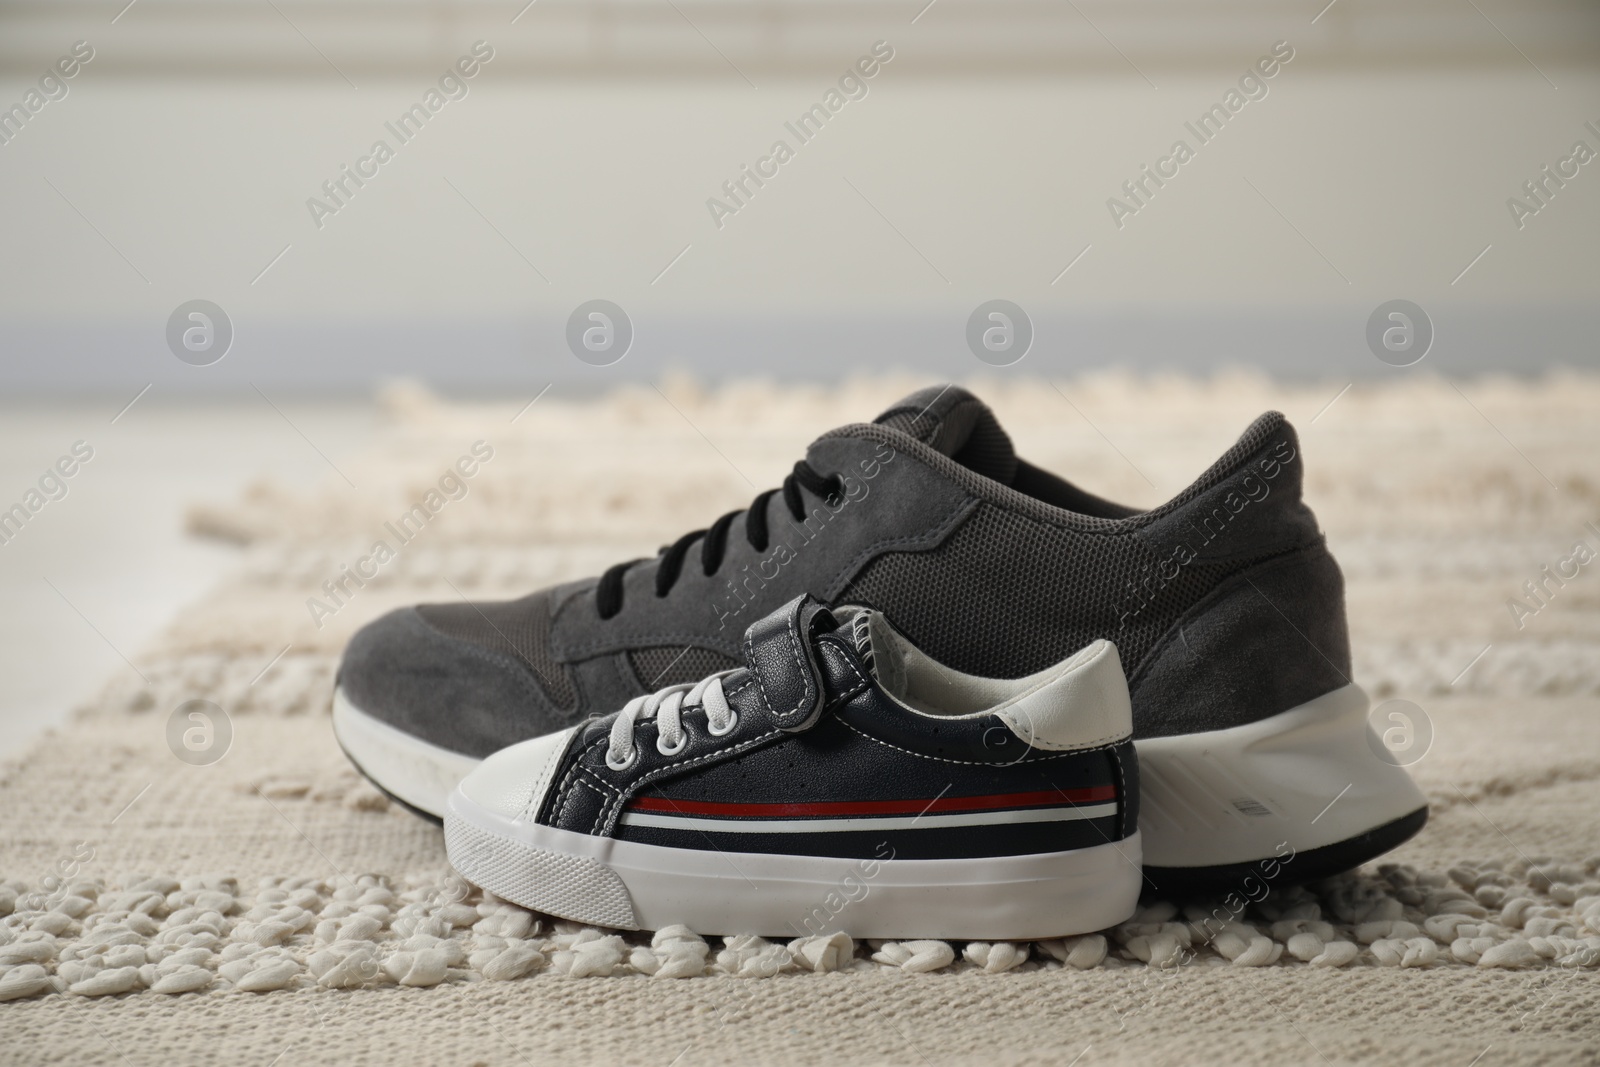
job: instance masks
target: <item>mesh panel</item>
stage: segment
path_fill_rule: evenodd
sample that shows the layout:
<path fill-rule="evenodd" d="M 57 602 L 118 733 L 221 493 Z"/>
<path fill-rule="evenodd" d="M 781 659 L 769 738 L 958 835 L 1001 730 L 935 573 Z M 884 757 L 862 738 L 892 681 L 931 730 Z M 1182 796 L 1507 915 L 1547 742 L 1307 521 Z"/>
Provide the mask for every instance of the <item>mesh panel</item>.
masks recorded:
<path fill-rule="evenodd" d="M 1106 537 L 1051 526 L 981 503 L 969 519 L 935 551 L 886 553 L 869 563 L 838 599 L 876 607 L 919 648 L 945 664 L 969 673 L 1016 678 L 1044 669 L 1103 636 L 1115 641 L 1128 674 L 1181 615 L 1227 576 L 1258 562 L 1259 558 L 1185 566 L 1123 624 L 1123 612 L 1130 608 L 1129 579 L 1157 566 L 1158 554 L 1132 536 Z"/>
<path fill-rule="evenodd" d="M 554 659 L 549 649 L 550 613 L 546 590 L 516 600 L 467 604 L 435 604 L 418 606 L 417 611 L 429 625 L 445 635 L 518 658 L 531 669 L 546 694 L 557 708 L 565 710 L 576 706 L 577 693 L 565 667 Z"/>
<path fill-rule="evenodd" d="M 741 662 L 711 649 L 677 646 L 659 646 L 629 651 L 629 660 L 640 683 L 649 692 L 669 686 L 697 682 L 708 675 L 740 666 Z"/>

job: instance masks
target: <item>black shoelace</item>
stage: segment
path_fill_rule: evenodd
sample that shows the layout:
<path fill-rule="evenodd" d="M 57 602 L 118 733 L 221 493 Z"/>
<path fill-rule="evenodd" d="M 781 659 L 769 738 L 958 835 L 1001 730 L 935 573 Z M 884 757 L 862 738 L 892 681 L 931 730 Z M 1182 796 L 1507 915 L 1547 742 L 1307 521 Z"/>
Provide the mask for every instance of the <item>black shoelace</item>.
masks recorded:
<path fill-rule="evenodd" d="M 748 509 L 726 513 L 707 529 L 690 532 L 662 550 L 655 578 L 656 597 L 666 597 L 680 576 L 685 559 L 694 542 L 700 539 L 702 572 L 709 577 L 716 572 L 725 557 L 729 530 L 739 514 L 745 515 L 745 529 L 748 542 L 756 552 L 765 552 L 770 542 L 770 532 L 766 518 L 768 501 L 776 494 L 781 493 L 789 511 L 797 523 L 806 519 L 802 487 L 827 503 L 836 500 L 845 488 L 840 475 L 823 476 L 803 460 L 798 461 L 779 489 L 768 490 L 757 496 Z M 601 619 L 610 619 L 621 611 L 623 604 L 623 579 L 628 568 L 648 560 L 633 560 L 612 566 L 600 578 L 595 591 L 597 611 Z"/>

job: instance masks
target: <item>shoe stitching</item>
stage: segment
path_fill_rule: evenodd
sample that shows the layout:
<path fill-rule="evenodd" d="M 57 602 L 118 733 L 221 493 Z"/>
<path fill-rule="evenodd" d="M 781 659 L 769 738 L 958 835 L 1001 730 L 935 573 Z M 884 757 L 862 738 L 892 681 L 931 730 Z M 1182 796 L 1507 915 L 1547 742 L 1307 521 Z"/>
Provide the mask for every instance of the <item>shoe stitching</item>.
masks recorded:
<path fill-rule="evenodd" d="M 832 641 L 822 643 L 823 650 L 826 655 L 830 650 L 834 657 L 846 667 L 856 678 L 858 688 L 870 685 L 866 679 L 855 666 L 850 657 Z M 841 698 L 837 698 L 830 704 L 837 704 Z"/>
<path fill-rule="evenodd" d="M 838 719 L 841 724 L 866 739 L 915 757 L 960 765 L 992 767 L 1007 765 L 976 761 L 961 760 L 925 754 L 904 748 L 866 733 L 843 719 Z M 1022 758 L 1031 763 L 1084 755 L 1112 748 L 1114 745 L 1105 745 L 1097 748 L 1075 750 L 1039 756 L 1034 759 Z M 1035 748 L 1031 750 L 1036 753 L 1042 751 Z"/>
<path fill-rule="evenodd" d="M 1047 749 L 1042 743 L 1038 744 L 1028 742 L 1030 748 L 1040 751 L 1082 752 L 1093 751 L 1119 743 L 1127 735 L 1120 733 L 1111 733 L 1099 738 L 1090 739 L 1084 743 L 1088 747 L 1079 747 L 1075 745 L 1071 748 L 1058 750 L 1054 749 Z M 995 716 L 1005 722 L 1004 718 L 1000 716 Z M 1011 724 L 1007 723 L 1008 729 Z"/>
<path fill-rule="evenodd" d="M 739 755 L 764 741 L 785 734 L 781 728 L 777 728 L 748 739 L 733 747 L 722 748 L 668 764 L 654 769 L 629 784 L 626 790 L 628 796 L 635 794 L 638 790 L 673 771 L 723 757 Z M 613 835 L 615 824 L 614 818 L 601 832 L 608 836 Z"/>
<path fill-rule="evenodd" d="M 881 540 L 865 548 L 837 570 L 836 576 L 828 587 L 828 595 L 822 599 L 830 603 L 835 602 L 852 580 L 843 576 L 855 576 L 867 562 L 884 553 L 905 546 L 936 546 L 968 518 L 980 501 L 969 493 L 956 502 L 950 514 L 917 534 Z"/>
<path fill-rule="evenodd" d="M 575 780 L 573 766 L 569 766 L 563 777 L 561 785 L 551 802 L 549 808 L 551 825 L 561 828 L 564 818 L 568 794 Z"/>
<path fill-rule="evenodd" d="M 617 787 L 605 781 L 592 771 L 580 765 L 577 769 L 580 783 L 598 792 L 602 799 L 601 805 L 590 828 L 587 832 L 592 835 L 599 835 L 603 824 L 607 822 L 607 816 L 613 805 L 623 795 Z"/>
<path fill-rule="evenodd" d="M 596 781 L 586 775 L 579 778 L 577 784 L 589 789 L 597 794 L 601 801 L 601 811 L 605 811 L 608 801 L 608 797 L 606 791 L 596 787 L 604 784 Z M 588 833 L 594 834 L 595 830 L 592 826 Z M 599 816 L 595 817 L 598 821 Z"/>
<path fill-rule="evenodd" d="M 574 792 L 570 789 L 565 791 L 562 798 L 561 807 L 557 813 L 558 818 L 557 824 L 564 822 L 567 808 L 574 798 Z M 570 784 L 574 787 L 587 784 L 575 778 Z"/>
<path fill-rule="evenodd" d="M 794 619 L 788 621 L 784 628 L 784 634 L 788 639 L 790 651 L 802 680 L 801 702 L 809 696 L 815 701 L 814 693 L 817 681 L 813 673 L 808 671 L 800 645 L 799 628 L 801 611 L 797 608 Z M 763 703 L 772 717 L 780 722 L 785 718 L 800 710 L 803 704 L 798 703 L 794 709 L 780 714 L 772 708 L 761 673 L 755 667 L 754 644 L 751 634 L 747 633 L 745 640 L 746 657 Z"/>
<path fill-rule="evenodd" d="M 573 742 L 577 739 L 578 735 L 576 729 L 568 738 L 563 748 L 548 758 L 546 767 L 553 766 L 558 767 L 572 747 Z M 528 803 L 524 805 L 518 816 L 519 819 L 532 819 L 537 822 L 538 810 L 534 808 L 534 798 L 530 796 Z M 539 806 L 543 807 L 544 797 L 539 797 Z M 548 793 L 548 784 L 546 789 Z"/>
<path fill-rule="evenodd" d="M 871 688 L 870 684 L 864 681 L 862 683 L 837 695 L 825 705 L 824 711 L 837 709 Z"/>
<path fill-rule="evenodd" d="M 572 754 L 566 770 L 563 775 L 561 788 L 557 791 L 550 813 L 555 821 L 551 824 L 560 828 L 561 818 L 565 811 L 566 797 L 576 779 L 578 770 L 584 757 L 606 738 L 602 736 L 591 741 Z"/>
<path fill-rule="evenodd" d="M 608 790 L 613 789 L 575 761 L 570 768 L 564 785 L 557 797 L 556 805 L 552 813 L 555 819 L 553 825 L 557 828 L 565 828 L 560 825 L 565 821 L 565 814 L 573 788 L 580 785 L 593 789 L 596 783 Z M 607 791 L 595 790 L 602 799 L 602 812 L 608 800 Z"/>
<path fill-rule="evenodd" d="M 582 760 L 607 739 L 603 736 L 595 738 L 573 755 L 551 809 L 555 827 L 559 828 L 565 812 L 569 792 L 575 784 L 586 784 L 592 780 L 605 786 L 607 792 L 601 815 L 607 816 L 620 806 L 620 801 L 669 772 L 721 757 L 740 754 L 761 742 L 784 733 L 781 729 L 774 729 L 731 747 L 720 748 L 658 767 L 621 789 L 605 782 L 582 764 Z M 598 818 L 590 832 L 609 836 L 614 829 L 614 818 L 607 818 L 605 827 L 600 827 Z"/>

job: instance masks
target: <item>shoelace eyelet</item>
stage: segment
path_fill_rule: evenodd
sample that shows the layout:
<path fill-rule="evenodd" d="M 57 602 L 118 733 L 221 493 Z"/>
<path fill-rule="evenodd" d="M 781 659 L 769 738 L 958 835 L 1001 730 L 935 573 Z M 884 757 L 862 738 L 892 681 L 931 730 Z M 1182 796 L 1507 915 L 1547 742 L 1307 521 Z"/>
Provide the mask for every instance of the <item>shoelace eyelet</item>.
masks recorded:
<path fill-rule="evenodd" d="M 608 747 L 605 757 L 605 761 L 607 768 L 615 772 L 620 772 L 629 769 L 637 762 L 638 756 L 637 746 L 627 759 L 614 763 L 611 752 Z"/>
<path fill-rule="evenodd" d="M 681 753 L 687 748 L 689 741 L 688 733 L 685 729 L 680 735 L 679 743 L 673 748 L 664 748 L 659 734 L 656 743 L 656 749 L 660 755 L 670 757 Z"/>
<path fill-rule="evenodd" d="M 739 719 L 738 713 L 735 709 L 731 714 L 730 718 L 726 727 L 719 731 L 714 724 L 708 722 L 708 732 L 715 737 L 722 737 L 732 732 L 737 726 Z"/>

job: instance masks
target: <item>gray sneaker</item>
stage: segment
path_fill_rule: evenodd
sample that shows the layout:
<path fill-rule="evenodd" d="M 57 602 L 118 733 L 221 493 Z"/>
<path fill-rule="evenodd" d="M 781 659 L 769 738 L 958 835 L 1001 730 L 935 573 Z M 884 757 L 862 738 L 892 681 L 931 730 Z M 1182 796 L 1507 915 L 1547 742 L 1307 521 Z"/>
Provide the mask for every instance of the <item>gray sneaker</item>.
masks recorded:
<path fill-rule="evenodd" d="M 1143 512 L 1096 497 L 1018 458 L 992 411 L 967 391 L 951 386 L 915 392 L 868 424 L 847 425 L 819 437 L 781 486 L 645 559 L 511 601 L 418 605 L 386 614 L 353 636 L 338 673 L 333 722 L 340 743 L 357 767 L 386 793 L 437 819 L 454 787 L 491 752 L 616 710 L 634 698 L 739 666 L 746 626 L 802 593 L 834 605 L 874 608 L 926 655 L 957 671 L 998 679 L 1025 678 L 1101 638 L 1115 642 L 1127 673 L 1144 796 L 1140 821 L 1148 883 L 1163 894 L 1252 892 L 1251 884 L 1290 885 L 1349 869 L 1410 838 L 1426 821 L 1426 800 L 1407 775 L 1370 742 L 1368 696 L 1352 681 L 1342 577 L 1302 497 L 1302 460 L 1296 433 L 1280 413 L 1268 412 L 1190 486 L 1164 505 Z"/>

